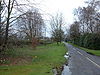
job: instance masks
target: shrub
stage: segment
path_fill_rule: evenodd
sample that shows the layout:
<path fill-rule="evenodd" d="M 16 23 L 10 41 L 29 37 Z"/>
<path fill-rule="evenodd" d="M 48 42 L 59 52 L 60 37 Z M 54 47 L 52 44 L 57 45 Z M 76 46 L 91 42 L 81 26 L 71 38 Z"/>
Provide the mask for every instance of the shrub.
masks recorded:
<path fill-rule="evenodd" d="M 81 36 L 74 39 L 70 41 L 72 41 L 72 43 L 73 43 L 83 47 L 91 49 L 100 50 L 100 34 L 92 33 L 86 33 L 83 35 L 79 35 Z"/>
<path fill-rule="evenodd" d="M 95 50 L 100 49 L 100 35 L 96 34 L 90 34 L 92 33 L 85 35 L 84 38 L 80 38 L 83 40 L 83 47 L 85 47 L 91 49 L 97 49 Z"/>
<path fill-rule="evenodd" d="M 88 35 L 88 33 L 84 33 L 86 34 L 80 36 L 79 45 L 79 46 L 83 46 L 84 48 L 84 40 L 87 35 Z"/>

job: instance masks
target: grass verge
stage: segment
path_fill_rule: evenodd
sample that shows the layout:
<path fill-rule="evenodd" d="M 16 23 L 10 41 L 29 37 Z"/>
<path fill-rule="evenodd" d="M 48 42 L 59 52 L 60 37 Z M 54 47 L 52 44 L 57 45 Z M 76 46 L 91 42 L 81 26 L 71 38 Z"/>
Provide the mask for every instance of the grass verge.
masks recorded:
<path fill-rule="evenodd" d="M 65 46 L 64 48 L 64 44 L 60 44 L 58 47 L 54 42 L 53 44 L 51 44 L 44 46 L 40 46 L 35 50 L 32 49 L 28 47 L 20 48 L 18 48 L 17 52 L 16 50 L 16 54 L 13 50 L 13 54 L 14 52 L 15 54 L 12 55 L 16 57 L 14 58 L 19 57 L 25 57 L 23 58 L 27 57 L 31 57 L 32 58 L 31 63 L 22 65 L 23 64 L 19 65 L 10 65 L 0 66 L 0 75 L 53 75 L 52 70 L 53 67 L 59 67 L 65 63 L 65 58 L 63 57 L 66 51 Z M 11 54 L 10 52 L 9 54 Z"/>
<path fill-rule="evenodd" d="M 72 43 L 68 42 L 70 44 L 83 50 L 87 52 L 88 53 L 98 56 L 100 56 L 100 50 L 95 50 L 89 49 L 82 47 L 79 46 Z"/>

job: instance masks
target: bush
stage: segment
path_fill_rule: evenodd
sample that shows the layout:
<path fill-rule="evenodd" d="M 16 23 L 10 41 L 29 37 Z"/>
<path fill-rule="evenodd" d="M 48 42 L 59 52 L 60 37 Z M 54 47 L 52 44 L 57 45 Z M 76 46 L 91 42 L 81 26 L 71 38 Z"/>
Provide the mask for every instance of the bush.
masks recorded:
<path fill-rule="evenodd" d="M 72 41 L 73 43 L 83 47 L 91 49 L 100 50 L 100 34 L 92 33 L 85 33 L 84 35 L 80 35 L 80 37 L 73 40 Z"/>
<path fill-rule="evenodd" d="M 79 39 L 81 38 L 77 37 L 78 38 L 74 39 L 74 44 L 81 45 L 79 43 Z"/>
<path fill-rule="evenodd" d="M 53 42 L 51 40 L 47 40 L 46 38 L 46 40 L 42 39 L 40 41 L 39 39 L 39 44 L 51 44 Z"/>
<path fill-rule="evenodd" d="M 89 34 L 88 33 L 84 33 L 86 34 L 80 36 L 79 45 L 80 46 L 84 47 L 84 41 L 85 37 Z"/>
<path fill-rule="evenodd" d="M 84 36 L 80 38 L 81 40 L 80 45 L 87 48 L 92 49 L 96 49 L 97 50 L 98 49 L 99 51 L 100 47 L 100 35 L 96 34 L 90 34 L 92 33 L 84 35 L 82 35 Z"/>
<path fill-rule="evenodd" d="M 93 44 L 92 35 L 93 34 L 88 34 L 88 36 L 87 34 L 83 40 L 83 47 L 90 48 L 91 48 Z"/>

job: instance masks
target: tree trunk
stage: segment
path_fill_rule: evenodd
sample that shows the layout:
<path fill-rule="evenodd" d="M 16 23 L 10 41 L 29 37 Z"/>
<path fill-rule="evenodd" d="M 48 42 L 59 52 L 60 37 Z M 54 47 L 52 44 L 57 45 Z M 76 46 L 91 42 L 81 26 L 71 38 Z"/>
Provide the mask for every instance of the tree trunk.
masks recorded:
<path fill-rule="evenodd" d="M 5 38 L 4 42 L 5 46 L 7 46 L 8 40 L 8 34 L 9 24 L 10 12 L 11 14 L 10 9 L 10 4 L 11 0 L 9 0 L 8 9 L 8 14 L 7 21 L 5 34 Z"/>
<path fill-rule="evenodd" d="M 0 3 L 0 47 L 2 43 L 1 42 L 1 37 L 2 39 L 1 35 L 2 37 L 1 32 L 2 32 L 1 29 L 1 0 Z"/>

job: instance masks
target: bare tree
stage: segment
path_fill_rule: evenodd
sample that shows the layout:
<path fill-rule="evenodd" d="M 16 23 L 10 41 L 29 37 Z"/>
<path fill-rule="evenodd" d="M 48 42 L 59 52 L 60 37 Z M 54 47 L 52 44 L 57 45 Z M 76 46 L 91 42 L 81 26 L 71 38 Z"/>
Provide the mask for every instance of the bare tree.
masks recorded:
<path fill-rule="evenodd" d="M 90 0 L 92 1 L 85 2 L 89 5 L 86 7 L 80 7 L 76 10 L 75 14 L 77 15 L 78 19 L 79 23 L 80 21 L 80 28 L 82 33 L 83 31 L 83 35 L 85 32 L 91 33 L 95 33 L 94 32 L 96 26 L 97 20 L 95 19 L 96 17 L 97 19 L 96 14 L 100 12 L 98 12 L 99 10 L 98 9 L 100 2 L 100 1 L 94 0 Z M 99 20 L 100 19 L 98 19 L 98 20 Z"/>
<path fill-rule="evenodd" d="M 72 25 L 71 24 L 70 31 L 71 40 L 74 41 L 75 44 L 79 45 L 84 47 L 93 49 L 93 48 L 97 49 L 96 46 L 97 46 L 99 50 L 99 43 L 98 43 L 100 40 L 99 41 L 100 33 L 99 35 L 100 31 L 100 11 L 99 13 L 100 9 L 99 11 L 100 5 L 100 1 L 98 0 L 89 0 L 85 3 L 87 3 L 87 6 L 85 7 L 80 7 L 76 10 L 74 11 L 76 16 L 75 17 L 77 16 L 77 19 L 75 19 L 79 22 L 78 23 L 76 26 L 75 23 Z M 77 34 L 78 32 L 79 34 L 80 35 Z M 92 42 L 91 40 L 92 38 Z M 94 44 L 95 42 L 95 46 Z"/>
<path fill-rule="evenodd" d="M 29 40 L 32 41 L 32 38 L 35 37 L 40 38 L 42 35 L 42 29 L 44 25 L 44 22 L 41 15 L 38 10 L 33 10 L 35 11 L 28 11 L 26 14 L 19 18 L 17 22 L 18 22 L 19 30 L 21 32 L 25 33 Z"/>
<path fill-rule="evenodd" d="M 11 0 L 13 1 L 9 0 L 7 7 L 7 12 L 8 10 L 7 14 L 8 16 L 7 17 L 7 21 L 5 34 L 5 39 L 4 44 L 7 44 L 8 39 L 8 35 L 9 23 L 10 17 L 14 4 L 15 0 Z"/>
<path fill-rule="evenodd" d="M 74 42 L 76 42 L 74 41 L 78 39 L 80 35 L 79 26 L 79 21 L 78 23 L 77 21 L 73 23 L 70 27 L 69 34 L 70 32 L 70 40 L 72 40 Z"/>
<path fill-rule="evenodd" d="M 35 5 L 36 7 L 35 1 L 31 2 L 27 1 L 29 0 L 24 0 L 20 2 L 18 1 L 20 0 L 2 0 L 1 4 L 2 8 L 1 13 L 0 12 L 1 16 L 0 21 L 1 19 L 0 24 L 0 51 L 1 51 L 8 47 L 9 43 L 11 43 L 9 38 L 14 35 L 18 34 L 17 30 L 15 29 L 17 29 L 16 22 L 20 17 L 26 14 L 26 11 L 30 10 L 28 9 L 33 9 L 34 7 Z"/>
<path fill-rule="evenodd" d="M 2 20 L 1 18 L 0 29 L 0 37 L 1 35 L 3 40 L 1 44 L 3 45 L 4 43 L 6 47 L 7 44 L 9 39 L 8 40 L 9 36 L 9 32 L 13 29 L 17 29 L 15 27 L 17 26 L 14 26 L 17 19 L 21 17 L 23 15 L 24 15 L 27 10 L 33 8 L 34 5 L 35 7 L 35 3 L 31 3 L 27 0 L 23 0 L 23 4 L 22 2 L 18 2 L 18 0 L 2 0 L 2 7 L 1 16 Z M 1 37 L 0 40 L 1 42 Z"/>
<path fill-rule="evenodd" d="M 64 19 L 62 15 L 62 13 L 57 13 L 56 16 L 52 16 L 51 20 L 50 21 L 51 28 L 52 30 L 51 29 L 52 35 L 52 36 L 57 43 L 58 45 L 58 42 L 61 42 L 63 38 L 64 33 L 62 29 L 62 27 L 64 24 Z"/>

